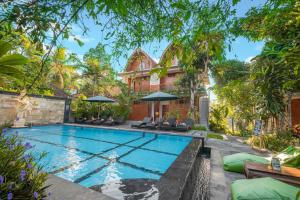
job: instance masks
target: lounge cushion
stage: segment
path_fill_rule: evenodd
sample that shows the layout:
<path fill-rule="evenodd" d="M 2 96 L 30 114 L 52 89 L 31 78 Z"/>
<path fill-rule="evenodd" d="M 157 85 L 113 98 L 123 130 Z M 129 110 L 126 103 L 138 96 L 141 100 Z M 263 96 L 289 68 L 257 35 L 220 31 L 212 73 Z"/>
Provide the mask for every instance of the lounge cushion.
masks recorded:
<path fill-rule="evenodd" d="M 244 171 L 244 167 L 245 161 L 249 161 L 259 163 L 265 164 L 269 164 L 271 162 L 266 159 L 262 157 L 251 154 L 245 153 L 237 153 L 235 154 L 234 154 L 226 156 L 223 157 L 223 164 L 224 170 L 229 171 L 241 173 L 245 172 Z"/>
<path fill-rule="evenodd" d="M 300 148 L 298 147 L 293 146 L 289 146 L 289 147 L 282 151 L 280 154 L 276 155 L 281 161 L 282 165 L 290 167 L 294 167 L 300 169 Z"/>
<path fill-rule="evenodd" d="M 238 180 L 233 182 L 231 186 L 232 200 L 288 200 L 300 200 L 300 188 L 293 186 L 287 184 L 277 180 L 268 177 L 266 178 L 248 179 Z"/>

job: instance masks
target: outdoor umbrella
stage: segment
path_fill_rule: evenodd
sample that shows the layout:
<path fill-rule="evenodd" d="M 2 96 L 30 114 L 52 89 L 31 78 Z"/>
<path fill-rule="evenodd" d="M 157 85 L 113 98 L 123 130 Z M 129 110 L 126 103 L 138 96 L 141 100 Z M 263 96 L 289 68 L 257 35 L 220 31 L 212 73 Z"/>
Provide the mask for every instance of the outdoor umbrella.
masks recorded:
<path fill-rule="evenodd" d="M 112 103 L 116 101 L 114 100 L 104 96 L 99 95 L 99 96 L 90 97 L 85 100 L 85 101 L 94 102 L 108 103 Z M 99 106 L 98 115 L 98 119 L 99 117 L 100 112 L 100 108 Z"/>
<path fill-rule="evenodd" d="M 151 94 L 141 98 L 141 100 L 146 101 L 152 101 L 152 117 L 154 117 L 154 101 L 160 101 L 158 102 L 163 101 L 174 100 L 178 99 L 178 97 L 174 95 L 158 91 L 158 92 L 151 93 Z M 159 107 L 159 111 L 160 115 L 161 115 L 160 105 Z"/>

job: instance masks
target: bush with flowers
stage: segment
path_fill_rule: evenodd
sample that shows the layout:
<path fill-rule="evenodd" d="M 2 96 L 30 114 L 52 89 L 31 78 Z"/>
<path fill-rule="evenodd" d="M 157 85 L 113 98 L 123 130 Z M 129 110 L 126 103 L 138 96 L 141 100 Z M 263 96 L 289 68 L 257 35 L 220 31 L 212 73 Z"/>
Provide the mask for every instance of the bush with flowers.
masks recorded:
<path fill-rule="evenodd" d="M 2 131 L 0 127 L 0 200 L 5 199 L 11 200 L 14 199 L 20 199 L 24 200 L 29 199 L 44 199 L 51 194 L 47 194 L 46 189 L 49 186 L 45 186 L 47 175 L 37 163 L 44 155 L 40 155 L 38 158 L 33 156 L 30 152 L 32 145 L 27 142 L 23 142 L 16 134 L 12 135 L 7 134 L 7 128 L 2 129 Z"/>

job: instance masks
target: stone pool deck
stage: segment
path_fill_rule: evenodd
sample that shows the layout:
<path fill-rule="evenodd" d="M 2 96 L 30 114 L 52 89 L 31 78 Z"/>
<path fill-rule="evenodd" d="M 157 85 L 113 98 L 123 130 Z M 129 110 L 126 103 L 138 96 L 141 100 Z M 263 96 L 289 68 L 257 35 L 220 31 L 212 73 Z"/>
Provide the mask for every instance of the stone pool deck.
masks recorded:
<path fill-rule="evenodd" d="M 230 154 L 242 152 L 254 154 L 262 156 L 271 156 L 267 153 L 262 154 L 252 149 L 249 145 L 245 144 L 243 139 L 238 137 L 223 135 L 224 140 L 212 139 L 207 139 L 206 146 L 211 148 L 211 165 L 210 188 L 210 200 L 231 200 L 230 186 L 233 181 L 241 179 L 245 179 L 245 176 L 242 174 L 224 171 L 223 166 L 222 160 L 223 156 L 230 155 Z"/>

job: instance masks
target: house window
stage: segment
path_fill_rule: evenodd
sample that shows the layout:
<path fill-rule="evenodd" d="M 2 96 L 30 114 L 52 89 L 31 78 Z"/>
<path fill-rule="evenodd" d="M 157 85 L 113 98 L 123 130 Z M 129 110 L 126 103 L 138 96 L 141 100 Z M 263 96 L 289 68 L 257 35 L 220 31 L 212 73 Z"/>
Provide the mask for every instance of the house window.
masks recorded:
<path fill-rule="evenodd" d="M 139 70 L 142 71 L 145 69 L 145 62 L 143 61 L 142 60 L 139 66 Z"/>

